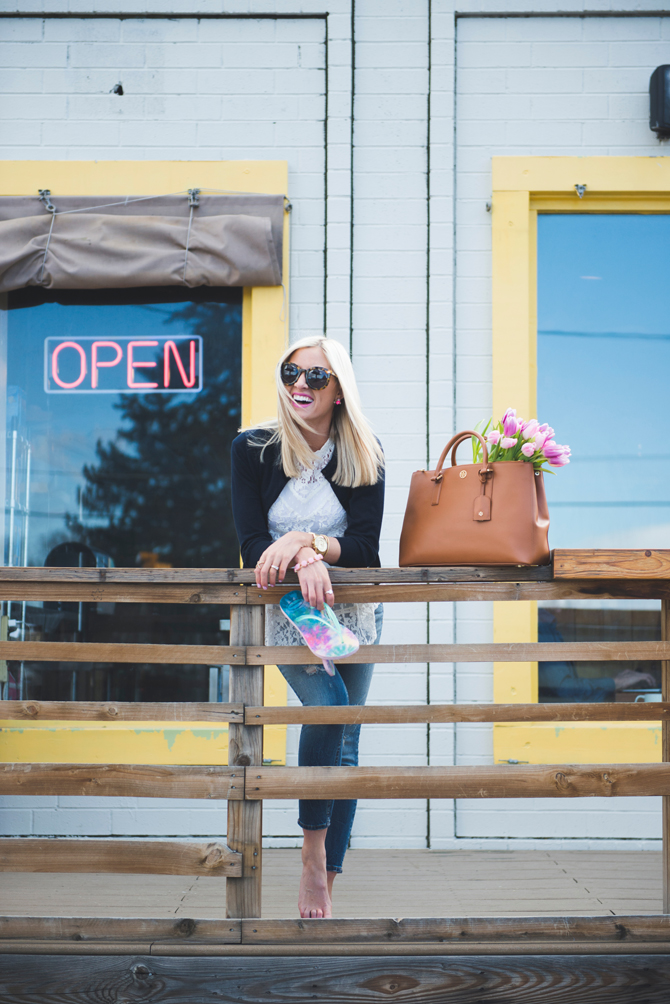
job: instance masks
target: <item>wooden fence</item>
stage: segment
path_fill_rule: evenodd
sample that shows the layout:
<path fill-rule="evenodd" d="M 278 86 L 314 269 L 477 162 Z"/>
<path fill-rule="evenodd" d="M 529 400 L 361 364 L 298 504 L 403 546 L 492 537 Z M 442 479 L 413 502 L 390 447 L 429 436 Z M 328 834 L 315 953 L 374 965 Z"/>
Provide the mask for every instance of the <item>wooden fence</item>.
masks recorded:
<path fill-rule="evenodd" d="M 458 705 L 287 708 L 263 706 L 263 668 L 265 664 L 319 662 L 306 649 L 264 646 L 264 607 L 296 584 L 262 592 L 255 587 L 253 573 L 236 569 L 110 569 L 0 568 L 0 600 L 230 604 L 231 624 L 229 646 L 102 644 L 5 641 L 0 644 L 0 659 L 80 662 L 230 664 L 230 704 L 1 701 L 0 718 L 22 720 L 143 720 L 228 722 L 229 732 L 228 766 L 97 765 L 50 763 L 0 764 L 0 794 L 179 797 L 226 799 L 228 804 L 228 844 L 74 840 L 3 840 L 0 844 L 0 870 L 124 872 L 226 876 L 228 920 L 184 920 L 108 918 L 1 917 L 0 944 L 4 952 L 132 954 L 263 954 L 272 945 L 272 954 L 439 954 L 518 950 L 557 953 L 667 952 L 670 944 L 669 823 L 670 793 L 669 695 L 670 675 L 670 551 L 600 551 L 555 551 L 553 566 L 534 568 L 332 569 L 336 601 L 424 602 L 428 601 L 653 598 L 662 600 L 662 641 L 570 644 L 477 644 L 385 645 L 364 647 L 348 661 L 384 663 L 568 660 L 662 660 L 662 703 Z M 664 914 L 657 917 L 361 920 L 261 920 L 263 799 L 310 798 L 404 798 L 594 797 L 663 795 Z M 647 764 L 325 768 L 263 766 L 263 725 L 286 723 L 364 723 L 646 721 L 663 722 L 663 762 Z"/>

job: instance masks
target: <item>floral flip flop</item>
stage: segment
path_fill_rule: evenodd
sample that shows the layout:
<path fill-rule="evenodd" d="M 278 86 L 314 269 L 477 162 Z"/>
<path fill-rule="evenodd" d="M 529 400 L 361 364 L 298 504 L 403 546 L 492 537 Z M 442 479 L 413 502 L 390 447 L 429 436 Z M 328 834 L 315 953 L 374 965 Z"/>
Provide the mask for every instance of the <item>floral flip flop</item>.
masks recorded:
<path fill-rule="evenodd" d="M 325 603 L 323 611 L 309 605 L 298 591 L 292 591 L 282 597 L 279 604 L 280 608 L 289 621 L 294 625 L 303 637 L 308 648 L 322 659 L 325 671 L 333 677 L 335 670 L 332 660 L 355 654 L 359 648 L 359 641 L 351 631 L 339 623 L 331 607 Z"/>

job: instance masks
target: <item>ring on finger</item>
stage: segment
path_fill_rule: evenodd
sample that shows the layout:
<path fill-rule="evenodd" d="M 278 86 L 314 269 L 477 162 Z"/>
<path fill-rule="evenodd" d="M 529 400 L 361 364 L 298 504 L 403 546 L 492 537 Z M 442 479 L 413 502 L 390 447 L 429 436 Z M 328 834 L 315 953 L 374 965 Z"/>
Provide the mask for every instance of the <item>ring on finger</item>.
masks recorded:
<path fill-rule="evenodd" d="M 273 564 L 271 567 L 272 569 L 279 570 L 279 566 Z"/>
<path fill-rule="evenodd" d="M 324 591 L 326 592 L 324 593 L 329 594 L 334 594 L 332 589 L 329 589 Z"/>

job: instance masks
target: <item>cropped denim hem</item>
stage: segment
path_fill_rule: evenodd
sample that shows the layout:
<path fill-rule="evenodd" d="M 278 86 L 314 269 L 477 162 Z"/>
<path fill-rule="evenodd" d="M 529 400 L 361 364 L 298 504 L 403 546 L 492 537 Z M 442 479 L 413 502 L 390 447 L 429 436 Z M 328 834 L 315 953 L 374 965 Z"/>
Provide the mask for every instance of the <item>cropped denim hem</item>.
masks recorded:
<path fill-rule="evenodd" d="M 317 831 L 327 829 L 330 825 L 330 818 L 326 823 L 322 824 L 309 824 L 305 823 L 298 819 L 298 825 L 304 830 Z"/>

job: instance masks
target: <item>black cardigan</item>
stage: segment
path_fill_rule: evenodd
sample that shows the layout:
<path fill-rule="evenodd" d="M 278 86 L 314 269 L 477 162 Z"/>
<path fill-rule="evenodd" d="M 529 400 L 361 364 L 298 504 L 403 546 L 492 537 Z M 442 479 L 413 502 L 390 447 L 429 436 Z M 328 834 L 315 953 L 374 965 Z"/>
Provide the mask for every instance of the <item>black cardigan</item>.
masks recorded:
<path fill-rule="evenodd" d="M 249 440 L 266 441 L 271 434 L 263 430 L 240 433 L 232 443 L 232 498 L 233 516 L 242 554 L 244 567 L 254 567 L 263 552 L 273 541 L 268 529 L 268 512 L 289 480 L 280 464 L 280 448 L 276 444 L 266 448 L 261 462 L 261 447 L 255 445 Z M 340 558 L 335 564 L 345 567 L 380 567 L 379 543 L 384 501 L 384 474 L 382 470 L 377 484 L 355 488 L 342 487 L 332 482 L 337 464 L 336 451 L 322 472 L 348 515 L 348 526 L 343 536 L 337 538 L 341 548 Z"/>

